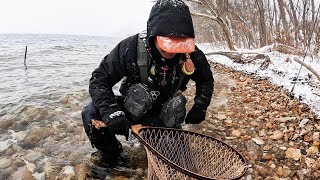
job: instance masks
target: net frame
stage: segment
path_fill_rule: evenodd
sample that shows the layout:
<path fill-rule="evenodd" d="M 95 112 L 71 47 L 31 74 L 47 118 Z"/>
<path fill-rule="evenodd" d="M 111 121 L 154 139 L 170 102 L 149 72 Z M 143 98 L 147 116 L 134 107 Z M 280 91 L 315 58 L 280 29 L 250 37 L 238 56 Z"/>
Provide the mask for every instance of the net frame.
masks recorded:
<path fill-rule="evenodd" d="M 157 127 L 149 127 L 145 126 L 143 127 L 140 125 L 132 126 L 132 131 L 135 137 L 137 137 L 140 142 L 144 145 L 147 152 L 148 162 L 148 179 L 158 179 L 154 172 L 152 172 L 155 164 L 159 163 L 162 165 L 157 165 L 158 167 L 165 166 L 167 170 L 181 172 L 175 175 L 178 179 L 197 179 L 212 180 L 216 178 L 214 178 L 205 176 L 182 167 L 178 164 L 169 159 L 157 150 L 142 137 L 141 132 L 147 130 L 170 131 L 181 133 L 184 133 L 190 135 L 194 135 L 202 138 L 211 140 L 236 154 L 239 159 L 243 164 L 243 171 L 237 176 L 230 178 L 226 179 L 240 179 L 246 172 L 248 168 L 247 163 L 244 157 L 235 149 L 229 145 L 221 141 L 210 136 L 198 133 L 180 129 L 167 128 Z M 167 177 L 164 173 L 159 177 Z M 166 179 L 173 179 L 171 178 L 163 178 Z M 153 163 L 149 162 L 153 160 Z"/>

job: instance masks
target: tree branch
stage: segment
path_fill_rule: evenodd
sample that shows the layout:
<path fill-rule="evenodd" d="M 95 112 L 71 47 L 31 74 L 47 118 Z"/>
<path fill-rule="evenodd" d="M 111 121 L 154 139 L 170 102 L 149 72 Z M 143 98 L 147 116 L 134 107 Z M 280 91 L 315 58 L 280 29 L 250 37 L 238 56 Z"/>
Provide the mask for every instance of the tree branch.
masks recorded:
<path fill-rule="evenodd" d="M 305 67 L 315 75 L 318 79 L 320 82 L 320 74 L 318 73 L 311 67 L 302 61 L 301 61 L 297 58 L 295 56 L 294 60 L 300 64 Z"/>

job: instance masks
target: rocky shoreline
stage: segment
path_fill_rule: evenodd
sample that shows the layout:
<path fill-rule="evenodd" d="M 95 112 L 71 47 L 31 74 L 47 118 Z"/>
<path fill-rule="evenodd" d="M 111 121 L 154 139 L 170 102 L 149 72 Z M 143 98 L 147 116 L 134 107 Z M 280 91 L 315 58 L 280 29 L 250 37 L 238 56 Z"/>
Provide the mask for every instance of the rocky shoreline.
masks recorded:
<path fill-rule="evenodd" d="M 212 63 L 212 69 L 217 75 L 215 78 L 215 94 L 206 117 L 206 121 L 197 127 L 192 127 L 189 129 L 202 133 L 210 135 L 229 144 L 241 152 L 247 160 L 250 167 L 244 179 L 320 179 L 319 141 L 320 125 L 319 120 L 307 105 L 289 97 L 287 92 L 280 87 L 274 86 L 268 81 L 239 72 L 218 64 Z M 192 99 L 191 95 L 188 90 L 188 100 Z"/>

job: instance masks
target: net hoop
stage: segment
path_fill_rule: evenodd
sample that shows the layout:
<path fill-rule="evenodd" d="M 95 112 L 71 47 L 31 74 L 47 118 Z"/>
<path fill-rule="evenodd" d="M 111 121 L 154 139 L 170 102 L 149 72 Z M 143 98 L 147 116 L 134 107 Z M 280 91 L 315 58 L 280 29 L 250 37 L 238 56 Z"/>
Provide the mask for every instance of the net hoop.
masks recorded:
<path fill-rule="evenodd" d="M 244 157 L 235 149 L 229 145 L 219 140 L 209 136 L 202 134 L 185 130 L 179 129 L 168 128 L 156 127 L 143 126 L 143 127 L 139 125 L 134 125 L 136 126 L 132 126 L 132 131 L 135 137 L 137 137 L 142 144 L 158 158 L 166 163 L 167 165 L 176 170 L 191 177 L 196 179 L 211 180 L 216 180 L 213 178 L 201 175 L 186 169 L 173 162 L 164 156 L 160 153 L 147 142 L 146 142 L 140 134 L 140 132 L 146 129 L 165 130 L 178 132 L 182 132 L 187 134 L 194 135 L 209 139 L 218 143 L 220 143 L 225 146 L 229 148 L 237 154 L 245 165 L 245 167 L 242 173 L 237 176 L 232 178 L 233 179 L 240 179 L 246 172 L 248 168 L 247 163 Z"/>

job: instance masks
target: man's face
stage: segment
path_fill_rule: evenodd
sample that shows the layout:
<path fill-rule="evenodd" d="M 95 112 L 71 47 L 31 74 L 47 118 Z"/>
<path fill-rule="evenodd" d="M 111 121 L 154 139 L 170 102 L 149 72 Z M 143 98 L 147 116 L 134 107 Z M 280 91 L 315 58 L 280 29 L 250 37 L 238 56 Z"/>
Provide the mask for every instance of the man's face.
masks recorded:
<path fill-rule="evenodd" d="M 162 56 L 163 57 L 167 59 L 171 59 L 178 53 L 170 53 L 165 51 L 161 49 L 158 43 L 157 38 L 155 38 L 155 45 L 158 50 Z"/>

